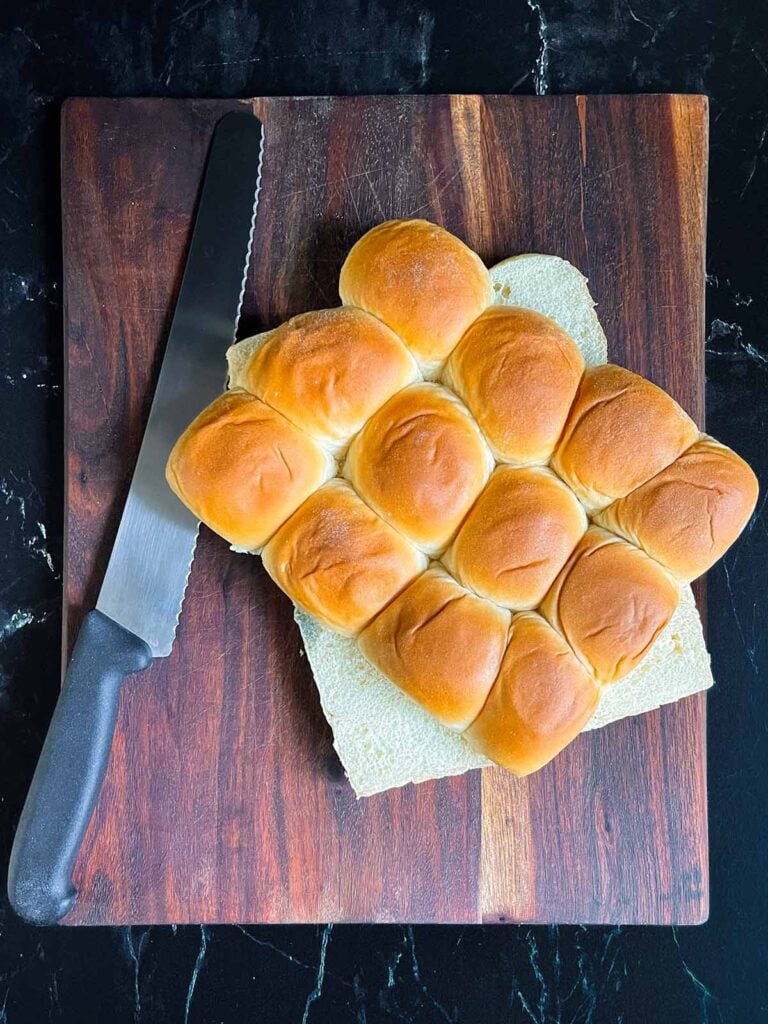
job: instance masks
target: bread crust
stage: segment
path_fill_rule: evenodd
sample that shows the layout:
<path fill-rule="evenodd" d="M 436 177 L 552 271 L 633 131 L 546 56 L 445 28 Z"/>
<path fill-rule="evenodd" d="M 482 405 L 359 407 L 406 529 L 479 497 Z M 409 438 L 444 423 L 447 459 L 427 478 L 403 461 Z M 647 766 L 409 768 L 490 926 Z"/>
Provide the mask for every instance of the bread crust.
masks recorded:
<path fill-rule="evenodd" d="M 497 460 L 519 465 L 547 463 L 551 456 L 565 424 L 584 369 L 584 361 L 574 341 L 555 321 L 532 310 L 512 307 L 490 307 L 470 326 L 449 358 L 443 373 L 443 381 L 455 390 L 476 418 Z"/>
<path fill-rule="evenodd" d="M 423 382 L 402 390 L 391 399 L 371 418 L 350 447 L 343 471 L 358 492 L 378 514 L 426 552 L 435 555 L 447 546 L 485 484 L 493 467 L 493 460 L 477 424 L 454 394 L 437 384 Z"/>
<path fill-rule="evenodd" d="M 673 614 L 679 600 L 679 589 L 675 582 L 661 566 L 642 551 L 606 530 L 593 526 L 585 533 L 540 606 L 540 612 L 565 639 L 584 665 L 603 683 L 613 683 L 620 679 L 641 661 Z"/>
<path fill-rule="evenodd" d="M 175 444 L 166 466 L 166 479 L 179 498 L 200 520 L 240 550 L 253 551 L 260 549 L 300 504 L 336 471 L 335 461 L 314 441 L 268 405 L 244 391 L 234 390 L 221 395 L 193 421 Z"/>
<path fill-rule="evenodd" d="M 483 596 L 513 610 L 530 610 L 538 606 L 588 525 L 586 513 L 574 494 L 548 468 L 498 466 L 469 512 L 443 561 L 463 584 Z"/>
<path fill-rule="evenodd" d="M 707 571 L 735 541 L 750 519 L 758 498 L 758 481 L 750 467 L 736 453 L 707 436 L 690 447 L 671 464 L 638 488 L 599 513 L 595 518 L 596 523 L 610 529 L 644 550 L 682 581 L 691 581 Z"/>
<path fill-rule="evenodd" d="M 427 375 L 436 373 L 468 327 L 491 302 L 492 293 L 489 273 L 480 258 L 459 239 L 435 224 L 424 220 L 393 220 L 382 223 L 362 236 L 351 249 L 341 269 L 339 289 L 343 305 L 359 306 L 379 318 L 400 336 Z"/>
<path fill-rule="evenodd" d="M 648 381 L 616 365 L 585 366 L 576 344 L 556 322 L 527 308 L 492 308 L 489 272 L 461 240 L 425 220 L 382 223 L 355 243 L 341 271 L 342 308 L 305 313 L 229 354 L 235 387 L 198 416 L 174 447 L 166 467 L 169 484 L 191 511 L 239 549 L 263 551 L 266 569 L 298 606 L 335 631 L 356 637 L 367 660 L 441 722 L 466 734 L 474 748 L 520 775 L 540 768 L 581 730 L 595 710 L 603 686 L 619 680 L 642 660 L 675 611 L 681 580 L 693 579 L 720 557 L 745 525 L 757 501 L 757 481 L 742 459 L 700 432 L 675 400 Z M 583 317 L 565 318 L 583 344 Z M 605 358 L 592 329 L 590 359 Z M 533 305 L 541 299 L 539 281 L 529 293 Z M 428 568 L 428 555 L 443 561 Z"/>
<path fill-rule="evenodd" d="M 346 481 L 337 479 L 330 481 L 310 496 L 276 533 L 263 551 L 264 564 L 271 577 L 295 603 L 330 628 L 349 636 L 356 634 L 411 581 L 427 567 L 427 558 L 365 504 Z"/>
<path fill-rule="evenodd" d="M 510 616 L 508 612 L 466 590 L 441 568 L 435 566 L 420 576 L 363 630 L 358 639 L 362 652 L 380 671 L 445 725 L 460 732 L 466 729 L 479 713 L 496 678 L 506 646 Z"/>
<path fill-rule="evenodd" d="M 294 317 L 271 332 L 249 360 L 243 378 L 243 387 L 270 405 L 319 442 L 338 452 L 389 397 L 421 376 L 413 358 L 398 337 L 378 319 L 358 308 L 344 307 L 311 312 Z"/>
<path fill-rule="evenodd" d="M 607 364 L 586 369 L 552 460 L 552 467 L 590 510 L 599 509 L 624 496 L 645 482 L 675 459 L 698 439 L 699 431 L 691 419 L 669 395 L 648 380 L 620 366 Z"/>
<path fill-rule="evenodd" d="M 475 750 L 519 776 L 525 776 L 543 767 L 577 736 L 597 708 L 601 687 L 577 658 L 563 638 L 540 616 L 534 613 L 521 613 L 513 617 L 508 645 L 496 680 L 481 712 L 466 732 L 467 739 Z"/>

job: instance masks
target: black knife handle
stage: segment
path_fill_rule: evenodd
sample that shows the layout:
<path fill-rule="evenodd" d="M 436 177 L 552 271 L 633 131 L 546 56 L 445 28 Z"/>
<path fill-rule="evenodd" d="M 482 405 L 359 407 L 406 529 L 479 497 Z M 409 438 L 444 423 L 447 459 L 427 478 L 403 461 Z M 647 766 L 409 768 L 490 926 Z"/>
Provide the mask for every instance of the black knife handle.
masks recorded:
<path fill-rule="evenodd" d="M 98 796 L 110 754 L 122 683 L 127 675 L 147 667 L 153 659 L 147 643 L 95 609 L 83 621 L 16 832 L 9 866 L 8 895 L 15 912 L 31 923 L 43 925 L 58 922 L 74 904 L 77 894 L 71 878 L 74 864 Z"/>

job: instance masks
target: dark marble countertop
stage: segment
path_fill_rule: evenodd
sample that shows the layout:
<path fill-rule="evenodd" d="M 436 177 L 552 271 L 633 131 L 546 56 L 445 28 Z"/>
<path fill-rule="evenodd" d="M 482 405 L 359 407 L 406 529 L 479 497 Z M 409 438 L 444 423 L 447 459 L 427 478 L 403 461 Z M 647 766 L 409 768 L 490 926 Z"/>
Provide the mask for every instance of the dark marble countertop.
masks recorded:
<path fill-rule="evenodd" d="M 703 92 L 711 98 L 708 283 L 707 426 L 751 461 L 768 492 L 768 10 L 758 1 L 520 0 L 516 3 L 327 0 L 294 5 L 254 0 L 111 0 L 29 0 L 4 4 L 0 16 L 0 514 L 0 804 L 3 877 L 16 821 L 55 699 L 59 667 L 62 550 L 62 371 L 57 149 L 60 102 L 69 95 L 233 96 L 371 92 Z M 206 927 L 81 930 L 28 928 L 0 905 L 0 1022 L 329 1022 L 429 1021 L 609 1024 L 768 1021 L 768 600 L 768 519 L 764 497 L 742 540 L 709 575 L 709 641 L 717 684 L 709 699 L 709 765 L 712 910 L 708 924 L 694 929 L 543 927 Z"/>

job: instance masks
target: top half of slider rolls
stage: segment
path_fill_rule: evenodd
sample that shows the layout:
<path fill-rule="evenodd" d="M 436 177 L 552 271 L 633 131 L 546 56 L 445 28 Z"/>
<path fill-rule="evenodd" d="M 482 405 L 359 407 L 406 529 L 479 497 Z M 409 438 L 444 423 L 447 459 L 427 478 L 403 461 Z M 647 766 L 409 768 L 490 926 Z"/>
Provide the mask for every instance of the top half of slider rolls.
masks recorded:
<path fill-rule="evenodd" d="M 595 518 L 596 522 L 614 531 L 642 548 L 679 579 L 689 582 L 708 570 L 725 552 L 736 539 L 750 518 L 758 497 L 758 484 L 754 472 L 736 453 L 709 437 L 703 437 L 668 466 L 638 488 L 600 512 Z"/>
<path fill-rule="evenodd" d="M 314 441 L 278 412 L 257 398 L 242 390 L 232 390 L 220 396 L 193 421 L 177 441 L 169 457 L 166 472 L 168 483 L 185 505 L 202 521 L 236 548 L 249 551 L 259 549 L 312 492 L 335 473 L 335 460 Z"/>
<path fill-rule="evenodd" d="M 423 382 L 403 389 L 391 398 L 367 423 L 351 444 L 343 471 L 361 497 L 384 519 L 429 554 L 436 554 L 447 545 L 485 484 L 493 467 L 493 459 L 477 424 L 457 397 L 447 389 L 433 383 Z"/>
<path fill-rule="evenodd" d="M 482 711 L 464 735 L 472 747 L 519 776 L 536 771 L 549 761 L 577 736 L 592 716 L 599 701 L 600 685 L 578 659 L 564 639 L 545 620 L 535 613 L 527 612 L 513 616 L 508 645 L 497 678 Z"/>
<path fill-rule="evenodd" d="M 347 635 L 354 635 L 416 576 L 426 568 L 427 560 L 423 554 L 373 512 L 357 495 L 346 481 L 334 479 L 311 495 L 279 530 L 263 551 L 264 564 L 269 573 L 294 602 L 329 627 Z"/>
<path fill-rule="evenodd" d="M 584 369 L 584 361 L 576 343 L 555 321 L 533 310 L 514 307 L 490 307 L 470 326 L 451 355 L 443 372 L 443 381 L 455 390 L 471 410 L 484 432 L 498 461 L 521 465 L 548 462 L 566 421 Z"/>
<path fill-rule="evenodd" d="M 566 640 L 574 652 L 601 683 L 612 683 L 622 678 L 643 659 L 671 617 L 679 600 L 679 587 L 662 566 L 643 551 L 607 530 L 592 525 L 580 540 L 541 604 L 539 611 Z"/>
<path fill-rule="evenodd" d="M 502 465 L 495 469 L 486 487 L 466 517 L 452 545 L 443 556 L 443 561 L 462 583 L 481 595 L 513 610 L 527 610 L 537 607 L 588 525 L 583 507 L 567 486 L 547 468 L 539 466 L 521 467 Z"/>
<path fill-rule="evenodd" d="M 310 312 L 296 316 L 270 332 L 241 342 L 230 350 L 230 382 L 249 391 L 276 409 L 311 436 L 335 452 L 339 451 L 381 405 L 398 390 L 420 377 L 415 361 L 399 338 L 384 323 L 360 309 L 343 307 Z"/>
<path fill-rule="evenodd" d="M 681 453 L 698 439 L 699 432 L 693 421 L 668 394 L 644 378 L 622 367 L 607 364 L 586 368 L 552 461 L 552 467 L 591 511 L 602 508 L 638 487 L 676 459 Z"/>
<path fill-rule="evenodd" d="M 363 308 L 381 319 L 403 339 L 427 377 L 435 375 L 466 329 L 490 303 L 492 294 L 489 272 L 479 257 L 460 240 L 441 227 L 424 220 L 389 220 L 367 232 L 352 247 L 341 269 L 339 288 L 343 303 Z"/>
<path fill-rule="evenodd" d="M 422 574 L 372 621 L 359 635 L 359 644 L 364 655 L 386 676 L 445 725 L 460 731 L 465 729 L 479 713 L 496 678 L 505 648 L 510 618 L 509 612 L 467 591 L 442 569 L 432 568 Z"/>

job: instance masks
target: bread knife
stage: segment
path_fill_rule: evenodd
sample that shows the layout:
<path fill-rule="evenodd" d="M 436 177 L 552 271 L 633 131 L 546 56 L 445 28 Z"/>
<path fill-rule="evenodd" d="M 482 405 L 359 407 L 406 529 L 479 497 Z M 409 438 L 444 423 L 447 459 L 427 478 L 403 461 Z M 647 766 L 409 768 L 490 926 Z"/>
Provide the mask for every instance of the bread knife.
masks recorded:
<path fill-rule="evenodd" d="M 101 787 L 110 754 L 123 680 L 171 652 L 195 548 L 199 523 L 170 490 L 165 480 L 165 465 L 172 446 L 191 420 L 223 390 L 225 350 L 233 341 L 243 297 L 260 184 L 263 132 L 261 121 L 246 111 L 227 113 L 215 126 L 186 263 L 155 393 L 133 477 L 95 610 L 90 611 L 82 624 L 16 832 L 9 865 L 8 892 L 12 907 L 28 922 L 43 925 L 56 923 L 72 908 L 78 895 L 71 874 Z"/>

